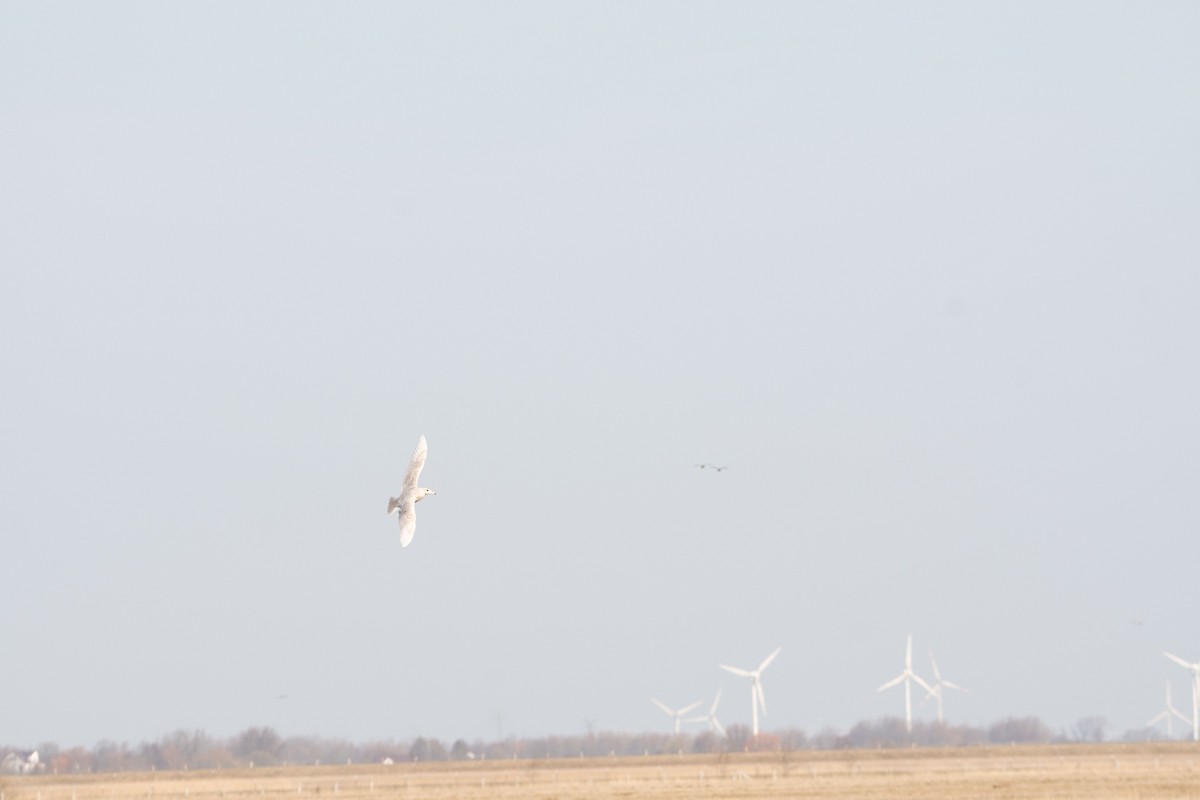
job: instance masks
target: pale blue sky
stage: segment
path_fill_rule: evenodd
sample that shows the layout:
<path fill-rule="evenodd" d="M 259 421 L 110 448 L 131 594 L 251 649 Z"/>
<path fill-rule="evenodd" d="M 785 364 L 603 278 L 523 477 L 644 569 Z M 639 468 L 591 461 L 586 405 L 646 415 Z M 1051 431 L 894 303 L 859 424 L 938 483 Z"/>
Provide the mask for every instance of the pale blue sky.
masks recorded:
<path fill-rule="evenodd" d="M 1160 652 L 1200 659 L 1193 573 L 1200 558 L 1200 287 L 1195 229 L 1200 213 L 1200 8 L 1191 3 L 0 3 L 0 527 L 6 640 L 0 742 L 144 740 L 180 727 L 224 734 L 267 723 L 287 735 L 468 738 L 519 735 L 670 728 L 650 696 L 677 707 L 725 689 L 721 720 L 749 723 L 745 686 L 716 663 L 752 666 L 782 644 L 766 677 L 767 727 L 821 728 L 903 713 L 902 694 L 873 691 L 901 669 L 905 634 L 913 632 L 920 673 L 932 648 L 945 676 L 974 690 L 945 700 L 948 721 L 984 725 L 1008 715 L 1036 714 L 1056 730 L 1100 714 L 1118 735 L 1157 714 L 1168 677 L 1183 707 L 1187 675 Z M 385 504 L 420 433 L 430 446 L 416 538 L 403 552 Z M 719 476 L 693 468 L 700 460 L 729 464 Z"/>

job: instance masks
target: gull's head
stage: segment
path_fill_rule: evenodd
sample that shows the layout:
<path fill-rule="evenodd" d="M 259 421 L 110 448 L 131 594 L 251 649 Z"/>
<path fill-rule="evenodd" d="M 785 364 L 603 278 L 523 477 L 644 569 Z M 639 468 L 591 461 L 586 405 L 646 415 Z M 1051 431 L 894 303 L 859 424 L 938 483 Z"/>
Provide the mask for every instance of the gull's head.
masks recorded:
<path fill-rule="evenodd" d="M 426 488 L 419 488 L 416 493 L 414 501 L 419 501 L 425 497 L 431 495 L 436 495 L 436 491 Z"/>

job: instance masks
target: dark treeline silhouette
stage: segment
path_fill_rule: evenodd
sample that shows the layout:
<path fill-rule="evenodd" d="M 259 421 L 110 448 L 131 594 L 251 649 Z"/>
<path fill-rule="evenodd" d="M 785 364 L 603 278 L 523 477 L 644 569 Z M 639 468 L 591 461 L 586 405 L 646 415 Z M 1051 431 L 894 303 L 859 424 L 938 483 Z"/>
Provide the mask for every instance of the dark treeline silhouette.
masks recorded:
<path fill-rule="evenodd" d="M 207 769 L 299 765 L 490 759 L 599 757 L 756 751 L 775 752 L 925 746 L 970 746 L 1104 741 L 1105 720 L 1092 716 L 1079 721 L 1070 731 L 1056 735 L 1036 717 L 1005 718 L 985 728 L 916 722 L 909 733 L 902 719 L 889 718 L 859 723 L 846 732 L 827 729 L 810 736 L 800 729 L 785 729 L 752 735 L 747 725 L 730 725 L 724 739 L 711 732 L 674 734 L 601 732 L 534 738 L 510 737 L 499 741 L 457 740 L 448 744 L 434 738 L 420 737 L 407 741 L 378 741 L 363 743 L 303 736 L 284 737 L 269 727 L 252 727 L 228 738 L 213 737 L 201 731 L 177 731 L 138 745 L 101 741 L 89 749 L 84 747 L 62 748 L 51 742 L 24 750 L 0 747 L 0 753 L 39 751 L 39 771 L 58 773 Z M 1127 732 L 1125 740 L 1138 741 L 1162 738 L 1155 730 L 1143 729 Z"/>

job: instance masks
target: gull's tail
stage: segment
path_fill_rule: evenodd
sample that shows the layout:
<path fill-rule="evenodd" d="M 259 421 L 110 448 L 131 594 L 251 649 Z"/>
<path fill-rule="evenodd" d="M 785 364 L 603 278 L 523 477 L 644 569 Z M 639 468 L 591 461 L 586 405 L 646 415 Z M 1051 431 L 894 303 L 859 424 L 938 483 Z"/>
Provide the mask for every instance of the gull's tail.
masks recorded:
<path fill-rule="evenodd" d="M 399 498 L 394 497 L 389 498 L 387 513 L 390 515 L 394 510 L 400 506 Z"/>

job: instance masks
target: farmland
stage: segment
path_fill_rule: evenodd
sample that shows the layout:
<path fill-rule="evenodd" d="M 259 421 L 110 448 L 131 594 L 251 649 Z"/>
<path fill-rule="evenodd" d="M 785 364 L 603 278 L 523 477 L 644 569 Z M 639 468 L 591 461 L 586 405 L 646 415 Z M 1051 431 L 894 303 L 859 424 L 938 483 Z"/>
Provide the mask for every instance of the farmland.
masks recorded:
<path fill-rule="evenodd" d="M 422 763 L 383 765 L 301 766 L 224 770 L 9 777 L 0 779 L 1 800 L 106 800 L 110 798 L 175 799 L 316 797 L 345 799 L 396 798 L 447 800 L 451 798 L 541 798 L 548 800 L 583 800 L 587 798 L 935 798 L 1140 798 L 1200 798 L 1200 747 L 1178 743 L 1029 746 L 894 750 L 801 751 L 774 753 Z"/>

